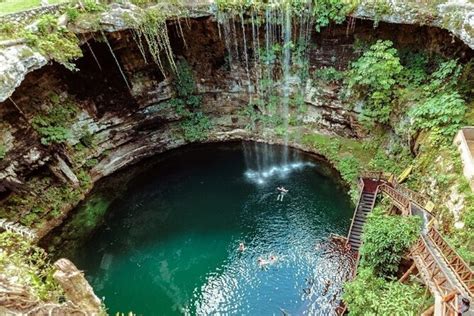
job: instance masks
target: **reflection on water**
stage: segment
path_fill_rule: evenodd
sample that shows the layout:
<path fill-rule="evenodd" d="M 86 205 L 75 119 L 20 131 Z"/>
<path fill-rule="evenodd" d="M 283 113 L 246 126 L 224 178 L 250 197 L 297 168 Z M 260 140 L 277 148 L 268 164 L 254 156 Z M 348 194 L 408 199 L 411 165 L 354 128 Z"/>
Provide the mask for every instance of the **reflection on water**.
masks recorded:
<path fill-rule="evenodd" d="M 242 147 L 213 145 L 181 154 L 177 151 L 130 182 L 126 194 L 110 205 L 107 221 L 78 253 L 76 260 L 80 268 L 85 270 L 99 296 L 103 296 L 111 314 L 130 311 L 145 315 L 207 315 L 212 314 L 253 315 L 291 314 L 332 315 L 339 301 L 342 282 L 349 272 L 352 259 L 339 247 L 326 241 L 331 233 L 346 234 L 349 225 L 352 208 L 346 195 L 323 170 L 324 166 L 301 155 L 296 162 L 264 169 L 254 174 L 247 170 Z M 276 187 L 282 185 L 289 190 L 283 201 L 277 201 Z M 263 268 L 258 263 L 258 258 L 270 261 Z M 253 179 L 265 178 L 265 185 L 259 185 Z M 237 251 L 241 242 L 245 244 L 245 252 Z"/>

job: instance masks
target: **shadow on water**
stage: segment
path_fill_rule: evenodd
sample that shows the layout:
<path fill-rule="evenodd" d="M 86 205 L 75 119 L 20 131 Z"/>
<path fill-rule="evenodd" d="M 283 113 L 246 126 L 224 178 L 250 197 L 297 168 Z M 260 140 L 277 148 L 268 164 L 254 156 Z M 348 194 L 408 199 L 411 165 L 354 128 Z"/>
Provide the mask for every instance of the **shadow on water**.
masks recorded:
<path fill-rule="evenodd" d="M 326 242 L 331 233 L 345 235 L 350 225 L 352 206 L 344 189 L 336 179 L 333 171 L 323 162 L 301 152 L 290 150 L 291 158 L 283 164 L 269 164 L 266 168 L 248 169 L 248 150 L 238 142 L 187 147 L 165 154 L 102 181 L 83 205 L 53 237 L 60 244 L 69 242 L 69 255 L 86 274 L 98 295 L 104 297 L 110 313 L 131 311 L 145 315 L 163 315 L 186 314 L 194 315 L 227 314 L 271 315 L 284 313 L 295 314 L 327 315 L 332 313 L 339 300 L 343 280 L 349 272 L 351 258 L 340 248 Z M 99 206 L 99 225 L 81 214 L 90 212 L 90 204 Z M 256 144 L 256 149 L 277 153 L 283 147 Z M 289 191 L 282 201 L 277 201 L 277 186 L 283 186 Z M 90 225 L 90 230 L 73 230 L 78 223 Z M 237 251 L 241 242 L 245 244 L 244 252 Z M 265 264 L 259 265 L 259 259 Z"/>

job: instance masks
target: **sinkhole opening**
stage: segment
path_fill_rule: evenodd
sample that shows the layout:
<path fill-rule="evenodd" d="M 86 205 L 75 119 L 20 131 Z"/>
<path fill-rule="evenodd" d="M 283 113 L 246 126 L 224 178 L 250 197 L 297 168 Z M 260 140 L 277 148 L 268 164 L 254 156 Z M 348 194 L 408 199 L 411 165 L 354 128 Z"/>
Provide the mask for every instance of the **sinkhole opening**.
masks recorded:
<path fill-rule="evenodd" d="M 171 151 L 103 180 L 63 227 L 62 231 L 76 231 L 66 238 L 56 231 L 57 239 L 63 238 L 64 242 L 76 241 L 70 256 L 85 273 L 96 293 L 104 299 L 110 313 L 134 311 L 138 315 L 194 315 L 229 314 L 266 315 L 286 313 L 293 314 L 332 315 L 341 298 L 342 283 L 351 272 L 352 257 L 339 246 L 328 241 L 331 234 L 347 235 L 353 209 L 348 196 L 336 173 L 323 161 L 303 152 L 281 146 L 249 142 L 238 142 L 189 146 Z M 90 224 L 83 213 L 92 214 L 94 207 L 103 209 L 103 217 L 92 231 L 81 235 L 71 225 L 84 227 Z M 283 187 L 288 191 L 281 199 L 277 187 Z"/>

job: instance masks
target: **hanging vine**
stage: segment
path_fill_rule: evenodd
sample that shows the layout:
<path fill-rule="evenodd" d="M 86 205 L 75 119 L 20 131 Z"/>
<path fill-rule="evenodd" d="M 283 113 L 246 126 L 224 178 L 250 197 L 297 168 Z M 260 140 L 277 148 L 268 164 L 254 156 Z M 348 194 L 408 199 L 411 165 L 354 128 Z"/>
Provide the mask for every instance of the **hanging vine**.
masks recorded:
<path fill-rule="evenodd" d="M 147 63 L 147 57 L 146 52 L 149 52 L 153 61 L 157 64 L 161 72 L 166 76 L 166 66 L 169 66 L 175 74 L 177 70 L 175 59 L 169 38 L 167 23 L 168 20 L 173 19 L 176 21 L 177 27 L 176 26 L 178 36 L 182 39 L 186 48 L 183 30 L 180 19 L 188 15 L 183 5 L 177 1 L 173 3 L 161 4 L 142 10 L 140 14 L 129 18 L 128 21 L 131 27 L 133 33 L 133 37 L 138 47 L 143 58 Z"/>

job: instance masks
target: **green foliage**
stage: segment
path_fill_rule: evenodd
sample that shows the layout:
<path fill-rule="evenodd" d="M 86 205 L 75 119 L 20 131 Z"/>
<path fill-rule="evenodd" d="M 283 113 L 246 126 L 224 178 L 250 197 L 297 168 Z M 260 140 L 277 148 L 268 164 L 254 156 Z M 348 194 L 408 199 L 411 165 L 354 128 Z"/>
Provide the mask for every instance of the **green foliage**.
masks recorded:
<path fill-rule="evenodd" d="M 65 207 L 69 207 L 69 205 L 74 205 L 80 201 L 82 197 L 82 193 L 88 190 L 91 185 L 91 180 L 89 175 L 82 170 L 74 170 L 80 182 L 80 188 L 74 188 L 67 184 L 56 183 L 49 177 L 32 178 L 29 182 L 30 190 L 25 192 L 18 192 L 9 197 L 0 207 L 0 216 L 8 218 L 17 221 L 29 227 L 37 227 L 46 221 L 50 220 L 61 215 Z"/>
<path fill-rule="evenodd" d="M 49 110 L 43 115 L 38 115 L 33 118 L 32 123 L 33 126 L 41 136 L 41 140 L 42 144 L 47 145 L 54 143 L 62 143 L 68 140 L 71 136 L 70 130 L 68 125 L 73 121 L 77 113 L 76 107 L 70 103 L 61 104 L 57 103 L 53 103 Z"/>
<path fill-rule="evenodd" d="M 82 137 L 81 136 L 80 141 L 85 147 L 89 148 L 92 148 L 96 145 L 94 141 L 94 135 L 89 130 L 85 130 Z"/>
<path fill-rule="evenodd" d="M 348 79 L 348 88 L 355 93 L 359 98 L 363 97 L 367 97 L 367 102 L 364 107 L 362 115 L 380 123 L 387 123 L 391 112 L 391 103 L 393 96 L 393 91 L 394 87 L 397 83 L 397 79 L 403 68 L 400 62 L 396 49 L 392 47 L 393 43 L 387 40 L 385 41 L 379 40 L 374 44 L 356 61 L 352 63 Z"/>
<path fill-rule="evenodd" d="M 374 27 L 377 27 L 379 22 L 382 17 L 382 16 L 390 14 L 392 11 L 391 3 L 389 1 L 383 0 L 374 0 L 372 3 L 374 11 L 375 11 L 374 22 Z"/>
<path fill-rule="evenodd" d="M 206 140 L 208 131 L 212 128 L 212 124 L 208 116 L 205 115 L 201 112 L 194 112 L 196 113 L 191 113 L 187 119 L 181 123 L 181 127 L 183 131 L 185 140 L 193 142 L 198 141 Z"/>
<path fill-rule="evenodd" d="M 8 21 L 4 21 L 6 22 L 2 22 L 0 26 L 0 35 L 8 37 L 8 36 L 12 36 L 16 31 L 17 30 L 17 26 L 15 23 Z"/>
<path fill-rule="evenodd" d="M 415 86 L 423 84 L 428 78 L 428 68 L 429 58 L 427 54 L 423 53 L 414 53 L 410 51 L 403 51 L 400 55 L 401 62 L 404 66 L 403 70 L 401 74 L 401 80 L 403 80 L 406 85 L 415 85 Z"/>
<path fill-rule="evenodd" d="M 145 47 L 143 41 L 144 38 L 148 51 L 151 55 L 153 60 L 157 65 L 163 74 L 166 76 L 165 65 L 162 59 L 162 54 L 166 55 L 166 60 L 171 68 L 177 74 L 177 68 L 174 59 L 173 53 L 170 42 L 167 29 L 166 20 L 168 16 L 166 10 L 161 9 L 148 9 L 141 11 L 139 19 L 131 18 L 127 21 L 133 30 L 134 38 L 144 58 L 146 59 Z"/>
<path fill-rule="evenodd" d="M 458 81 L 458 91 L 467 99 L 473 100 L 474 98 L 474 58 L 472 58 L 469 62 L 464 65 Z"/>
<path fill-rule="evenodd" d="M 0 144 L 0 160 L 4 159 L 6 155 L 7 151 L 7 149 L 5 145 L 1 143 Z"/>
<path fill-rule="evenodd" d="M 409 113 L 413 121 L 413 126 L 418 129 L 425 130 L 432 130 L 444 136 L 451 137 L 458 131 L 467 109 L 464 101 L 457 91 L 447 92 L 434 95 L 435 96 L 429 98 L 419 105 L 412 108 Z"/>
<path fill-rule="evenodd" d="M 408 148 L 402 145 L 398 142 L 394 142 L 391 146 L 389 146 L 388 150 L 382 147 L 378 147 L 375 154 L 367 166 L 371 169 L 369 170 L 387 172 L 395 174 L 399 174 L 412 162 L 413 158 Z"/>
<path fill-rule="evenodd" d="M 95 13 L 104 11 L 106 7 L 105 6 L 105 5 L 95 0 L 83 0 L 82 2 L 84 10 L 89 13 Z"/>
<path fill-rule="evenodd" d="M 255 11 L 263 14 L 267 9 L 284 12 L 284 11 L 288 10 L 292 16 L 299 17 L 306 15 L 310 15 L 314 17 L 315 21 L 314 25 L 318 33 L 322 27 L 326 27 L 332 22 L 339 24 L 344 22 L 346 20 L 346 16 L 354 7 L 352 4 L 346 1 L 338 0 L 315 0 L 311 1 L 301 0 L 276 1 L 256 0 L 216 0 L 215 2 L 219 11 L 237 15 L 243 14 L 249 11 Z M 279 23 L 277 18 L 277 23 Z"/>
<path fill-rule="evenodd" d="M 79 46 L 79 41 L 75 34 L 64 27 L 58 25 L 56 17 L 50 14 L 44 14 L 38 20 L 38 28 L 37 32 L 29 30 L 24 32 L 23 36 L 31 47 L 36 48 L 42 54 L 49 57 L 62 64 L 69 69 L 74 69 L 74 65 L 70 61 L 82 56 L 82 52 Z"/>
<path fill-rule="evenodd" d="M 461 74 L 462 67 L 457 63 L 457 60 L 447 60 L 440 63 L 438 69 L 431 74 L 430 83 L 426 89 L 430 92 L 437 92 L 440 88 L 449 87 L 454 87 L 458 78 Z"/>
<path fill-rule="evenodd" d="M 176 63 L 177 69 L 175 83 L 177 95 L 182 98 L 190 97 L 195 92 L 196 88 L 196 84 L 194 79 L 194 75 L 192 69 L 189 65 L 185 60 L 180 60 Z"/>
<path fill-rule="evenodd" d="M 421 218 L 414 216 L 407 217 L 393 216 L 384 214 L 377 208 L 369 215 L 365 225 L 362 238 L 363 243 L 360 250 L 361 260 L 361 266 L 371 268 L 377 276 L 384 277 L 392 276 L 398 269 L 402 257 L 419 237 L 421 226 Z"/>
<path fill-rule="evenodd" d="M 58 302 L 63 299 L 63 294 L 61 288 L 55 281 L 52 276 L 54 272 L 54 268 L 50 263 L 44 250 L 34 245 L 29 241 L 23 237 L 15 233 L 9 232 L 0 233 L 0 271 L 15 280 L 16 285 L 24 286 L 31 290 L 34 296 L 41 300 L 48 301 L 54 301 Z"/>
<path fill-rule="evenodd" d="M 89 159 L 85 162 L 84 166 L 90 168 L 94 167 L 95 166 L 99 163 L 98 159 L 92 158 L 94 159 Z"/>
<path fill-rule="evenodd" d="M 337 165 L 338 171 L 341 173 L 341 177 L 348 183 L 352 183 L 356 181 L 360 171 L 360 165 L 356 158 L 352 155 L 347 156 L 343 157 L 339 160 L 338 167 Z"/>
<path fill-rule="evenodd" d="M 382 278 L 376 277 L 370 268 L 359 268 L 358 273 L 355 279 L 344 284 L 344 290 L 343 299 L 346 304 L 351 315 L 392 315 L 396 316 L 417 315 L 427 307 L 428 303 L 423 289 L 417 284 L 408 285 L 402 284 L 397 281 L 387 281 Z"/>
<path fill-rule="evenodd" d="M 318 0 L 313 7 L 313 15 L 315 18 L 315 29 L 319 32 L 321 28 L 327 26 L 332 22 L 334 22 L 338 24 L 343 23 L 346 19 L 346 15 L 353 9 L 347 3 L 340 0 Z"/>
<path fill-rule="evenodd" d="M 338 70 L 333 67 L 326 67 L 318 69 L 317 69 L 314 74 L 315 79 L 318 79 L 328 83 L 335 83 L 343 79 L 344 77 L 344 72 Z"/>
<path fill-rule="evenodd" d="M 80 14 L 79 10 L 76 7 L 72 6 L 68 6 L 67 8 L 66 6 L 65 12 L 69 22 L 75 22 L 78 18 Z"/>

